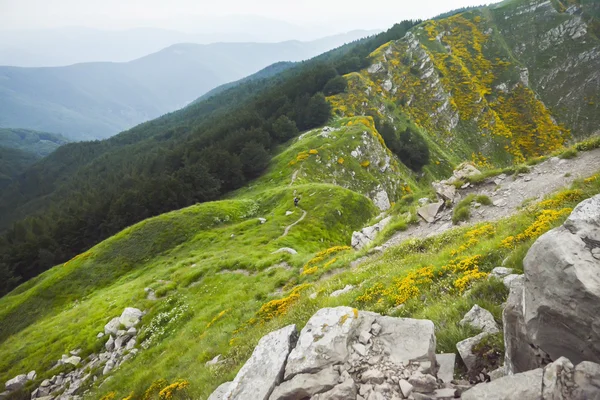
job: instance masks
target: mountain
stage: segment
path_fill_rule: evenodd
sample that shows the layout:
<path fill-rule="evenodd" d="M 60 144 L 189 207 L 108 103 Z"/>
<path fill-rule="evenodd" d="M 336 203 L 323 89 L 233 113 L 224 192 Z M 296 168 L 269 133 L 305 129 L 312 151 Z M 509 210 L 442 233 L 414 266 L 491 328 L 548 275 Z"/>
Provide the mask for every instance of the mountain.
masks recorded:
<path fill-rule="evenodd" d="M 233 379 L 264 334 L 294 323 L 300 329 L 319 308 L 345 305 L 349 313 L 318 329 L 326 333 L 357 317 L 360 308 L 386 315 L 431 320 L 430 331 L 435 325 L 436 353 L 455 353 L 459 342 L 478 336 L 481 344 L 473 347 L 476 369 L 456 368 L 459 378 L 474 381 L 502 366 L 505 340 L 499 324 L 512 282 L 498 279 L 498 273 L 523 273 L 525 256 L 539 236 L 560 225 L 580 202 L 600 193 L 600 146 L 597 105 L 600 46 L 595 27 L 594 3 L 533 0 L 512 0 L 427 21 L 404 21 L 381 34 L 342 47 L 263 78 L 245 80 L 188 106 L 103 141 L 66 144 L 33 166 L 1 194 L 0 286 L 0 351 L 0 382 L 35 370 L 30 379 L 23 375 L 14 381 L 13 398 L 62 393 L 109 399 L 207 398 L 219 384 Z M 487 336 L 460 320 L 473 307 L 488 309 L 499 328 Z M 572 251 L 565 263 L 582 262 L 593 276 L 593 251 L 577 256 Z M 590 207 L 579 208 L 579 233 L 591 228 Z M 347 356 L 372 348 L 373 338 L 362 334 L 367 347 L 348 350 Z M 380 329 L 370 324 L 353 332 L 379 334 Z M 564 272 L 553 259 L 552 270 Z"/>
<path fill-rule="evenodd" d="M 34 131 L 23 129 L 14 129 L 0 128 L 0 146 L 7 148 L 18 149 L 35 155 L 41 158 L 47 156 L 61 146 L 69 142 L 66 138 L 58 134 Z"/>
<path fill-rule="evenodd" d="M 78 64 L 65 67 L 35 68 L 0 67 L 0 126 L 25 128 L 53 132 L 60 132 L 72 140 L 88 140 L 105 138 L 125 129 L 185 106 L 206 92 L 221 84 L 240 79 L 278 61 L 298 61 L 309 58 L 347 42 L 353 41 L 368 34 L 364 31 L 356 31 L 345 34 L 321 39 L 312 42 L 252 43 L 219 43 L 207 45 L 189 44 L 177 44 L 150 55 L 125 63 L 92 63 Z"/>

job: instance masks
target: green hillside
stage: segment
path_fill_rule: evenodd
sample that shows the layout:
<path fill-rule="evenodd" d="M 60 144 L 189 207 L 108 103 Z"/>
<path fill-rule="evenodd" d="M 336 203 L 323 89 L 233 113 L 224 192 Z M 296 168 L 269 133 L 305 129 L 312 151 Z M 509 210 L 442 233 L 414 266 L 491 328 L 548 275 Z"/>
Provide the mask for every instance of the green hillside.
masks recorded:
<path fill-rule="evenodd" d="M 428 21 L 406 21 L 377 36 L 346 46 L 266 78 L 247 80 L 183 109 L 127 131 L 105 141 L 67 144 L 34 166 L 0 195 L 3 236 L 0 240 L 0 306 L 0 382 L 35 369 L 39 375 L 11 399 L 26 398 L 45 379 L 74 368 L 54 365 L 62 356 L 79 347 L 82 358 L 103 353 L 106 339 L 96 335 L 127 306 L 146 310 L 131 359 L 109 373 L 97 365 L 85 371 L 91 399 L 165 399 L 167 386 L 181 398 L 205 399 L 219 383 L 232 379 L 264 333 L 293 322 L 301 326 L 320 307 L 345 305 L 396 316 L 430 318 L 435 324 L 439 352 L 455 352 L 455 343 L 475 333 L 457 323 L 475 303 L 491 311 L 498 320 L 508 289 L 487 274 L 500 264 L 522 272 L 522 259 L 535 238 L 563 221 L 576 203 L 600 192 L 598 137 L 581 141 L 598 130 L 597 104 L 585 99 L 599 92 L 594 80 L 600 70 L 600 43 L 593 30 L 594 4 L 513 0 L 496 5 L 452 14 Z M 418 204 L 436 198 L 430 182 L 446 178 L 464 161 L 474 162 L 484 173 L 456 185 L 464 188 L 462 225 L 452 229 L 452 212 L 447 215 L 441 235 L 419 223 Z M 545 198 L 523 195 L 523 200 L 496 220 L 488 190 L 494 176 L 503 173 L 505 181 L 545 179 L 529 168 L 546 161 L 545 168 L 570 188 L 543 191 Z M 358 252 L 351 247 L 352 233 L 388 217 L 389 223 L 373 242 Z M 569 54 L 573 93 L 566 93 L 560 54 Z M 415 236 L 378 247 L 405 231 Z M 329 294 L 350 285 L 347 293 L 331 298 Z M 220 354 L 223 361 L 211 366 L 205 363 Z M 470 213 L 488 216 L 469 223 Z M 555 163 L 574 170 L 556 172 Z M 489 345 L 500 354 L 500 340 Z"/>
<path fill-rule="evenodd" d="M 69 142 L 68 139 L 64 138 L 62 135 L 44 132 L 33 131 L 25 129 L 20 129 L 0 128 L 0 146 L 21 150 L 35 155 L 39 157 L 45 157 L 54 151 L 59 147 Z"/>

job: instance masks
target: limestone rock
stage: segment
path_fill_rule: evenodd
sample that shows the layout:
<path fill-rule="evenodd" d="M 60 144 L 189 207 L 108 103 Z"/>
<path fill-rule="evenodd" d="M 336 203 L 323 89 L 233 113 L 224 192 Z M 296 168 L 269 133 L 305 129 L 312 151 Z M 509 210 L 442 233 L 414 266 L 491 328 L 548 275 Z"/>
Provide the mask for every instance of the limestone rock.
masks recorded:
<path fill-rule="evenodd" d="M 224 396 L 228 391 L 232 383 L 233 382 L 226 382 L 218 386 L 215 390 L 208 398 L 207 400 L 224 400 Z"/>
<path fill-rule="evenodd" d="M 441 182 L 433 182 L 432 185 L 437 194 L 444 200 L 454 201 L 456 194 L 456 188 L 454 185 Z"/>
<path fill-rule="evenodd" d="M 297 333 L 295 325 L 290 325 L 277 331 L 272 332 L 261 339 L 252 354 L 250 358 L 239 371 L 228 390 L 223 397 L 223 399 L 249 399 L 264 400 L 268 399 L 275 386 L 281 382 L 285 364 Z"/>
<path fill-rule="evenodd" d="M 365 383 L 371 383 L 380 384 L 384 382 L 385 378 L 384 374 L 380 371 L 377 369 L 369 369 L 362 374 L 362 381 Z"/>
<path fill-rule="evenodd" d="M 291 379 L 282 383 L 275 388 L 269 399 L 272 400 L 292 400 L 308 398 L 316 394 L 330 390 L 338 384 L 339 374 L 331 366 L 314 374 L 297 374 Z"/>
<path fill-rule="evenodd" d="M 472 352 L 473 347 L 477 345 L 480 341 L 490 333 L 482 332 L 474 337 L 468 338 L 464 340 L 457 343 L 456 346 L 462 360 L 469 370 L 473 369 L 476 363 L 476 355 Z"/>
<path fill-rule="evenodd" d="M 512 268 L 500 267 L 496 267 L 491 271 L 490 276 L 491 277 L 495 277 L 499 279 L 501 279 L 513 273 L 513 269 Z"/>
<path fill-rule="evenodd" d="M 117 331 L 118 331 L 120 326 L 120 322 L 119 317 L 115 317 L 105 325 L 104 329 L 104 333 L 107 335 L 112 334 L 112 335 L 116 335 Z"/>
<path fill-rule="evenodd" d="M 583 361 L 575 367 L 573 379 L 575 387 L 572 389 L 571 396 L 572 400 L 600 400 L 600 365 L 589 361 Z"/>
<path fill-rule="evenodd" d="M 34 370 L 30 371 L 27 375 L 27 379 L 30 380 L 35 380 L 35 379 L 37 375 L 36 371 Z"/>
<path fill-rule="evenodd" d="M 133 326 L 137 325 L 140 321 L 143 315 L 142 311 L 136 308 L 127 307 L 123 312 L 119 318 L 119 322 L 123 325 L 128 329 Z"/>
<path fill-rule="evenodd" d="M 373 198 L 373 201 L 375 205 L 379 210 L 384 211 L 388 210 L 391 206 L 391 204 L 389 200 L 387 192 L 382 189 L 377 192 Z"/>
<path fill-rule="evenodd" d="M 27 375 L 25 374 L 21 374 L 5 382 L 5 387 L 7 391 L 15 391 L 20 389 L 24 387 L 27 382 Z"/>
<path fill-rule="evenodd" d="M 403 379 L 402 378 L 399 382 L 399 386 L 401 391 L 404 396 L 405 397 L 409 397 L 413 390 L 413 385 L 408 382 L 407 380 Z"/>
<path fill-rule="evenodd" d="M 600 362 L 600 283 L 600 261 L 593 257 L 591 249 L 598 246 L 600 238 L 600 194 L 577 205 L 563 226 L 552 230 L 541 236 L 531 247 L 524 260 L 525 279 L 524 302 L 524 321 L 527 327 L 527 332 L 532 343 L 546 352 L 554 360 L 564 355 L 574 363 L 585 361 Z"/>
<path fill-rule="evenodd" d="M 453 175 L 456 179 L 464 180 L 481 174 L 481 172 L 471 163 L 463 163 L 460 165 L 454 170 Z"/>
<path fill-rule="evenodd" d="M 521 285 L 522 285 L 524 277 L 524 275 L 512 274 L 509 275 L 503 278 L 503 284 L 510 290 L 515 283 L 516 285 L 518 280 L 521 280 Z"/>
<path fill-rule="evenodd" d="M 288 253 L 292 255 L 298 254 L 297 253 L 297 251 L 291 248 L 287 247 L 282 247 L 284 248 L 281 248 L 272 253 L 273 254 L 284 252 Z"/>
<path fill-rule="evenodd" d="M 340 400 L 355 399 L 357 394 L 357 388 L 355 383 L 352 379 L 348 379 L 341 383 L 337 385 L 331 390 L 311 397 L 311 400 Z"/>
<path fill-rule="evenodd" d="M 430 393 L 434 391 L 437 387 L 437 382 L 434 376 L 428 374 L 424 374 L 417 372 L 410 377 L 408 381 L 413 387 L 414 391 L 422 393 Z"/>
<path fill-rule="evenodd" d="M 482 308 L 476 304 L 472 308 L 464 317 L 459 323 L 462 327 L 467 324 L 472 326 L 483 331 L 484 332 L 492 334 L 499 332 L 498 326 L 497 325 L 492 314 L 487 310 Z"/>
<path fill-rule="evenodd" d="M 543 369 L 537 369 L 514 375 L 504 377 L 490 382 L 477 385 L 463 393 L 461 399 L 466 400 L 538 400 L 542 399 L 542 384 Z"/>
<path fill-rule="evenodd" d="M 376 238 L 377 234 L 385 228 L 391 221 L 392 217 L 391 216 L 383 219 L 376 224 L 368 227 L 363 228 L 360 232 L 354 232 L 351 241 L 352 247 L 358 250 L 364 247 L 370 243 Z"/>
<path fill-rule="evenodd" d="M 354 289 L 354 286 L 352 285 L 347 285 L 342 289 L 340 289 L 335 291 L 330 294 L 330 297 L 339 297 L 339 296 L 348 292 Z"/>
<path fill-rule="evenodd" d="M 421 216 L 425 221 L 429 223 L 433 223 L 438 213 L 445 203 L 441 201 L 440 202 L 434 203 L 429 204 L 418 208 L 417 212 L 419 216 Z"/>
<path fill-rule="evenodd" d="M 64 363 L 67 364 L 67 363 L 72 365 L 74 366 L 78 366 L 81 360 L 81 357 L 75 356 L 71 356 L 64 360 Z"/>
<path fill-rule="evenodd" d="M 438 379 L 445 383 L 449 383 L 453 380 L 454 374 L 454 369 L 456 357 L 456 353 L 447 353 L 443 354 L 436 354 L 436 360 L 439 365 L 439 368 L 437 374 Z"/>
<path fill-rule="evenodd" d="M 105 346 L 106 350 L 110 352 L 114 350 L 115 346 L 115 342 L 113 337 L 111 336 L 110 336 L 108 341 L 105 344 Z"/>
<path fill-rule="evenodd" d="M 285 379 L 287 380 L 300 373 L 310 373 L 318 371 L 328 366 L 345 362 L 349 354 L 348 348 L 352 337 L 358 325 L 358 316 L 351 307 L 338 307 L 336 308 L 323 308 L 316 312 L 309 320 L 301 332 L 296 347 L 290 352 L 285 370 Z"/>

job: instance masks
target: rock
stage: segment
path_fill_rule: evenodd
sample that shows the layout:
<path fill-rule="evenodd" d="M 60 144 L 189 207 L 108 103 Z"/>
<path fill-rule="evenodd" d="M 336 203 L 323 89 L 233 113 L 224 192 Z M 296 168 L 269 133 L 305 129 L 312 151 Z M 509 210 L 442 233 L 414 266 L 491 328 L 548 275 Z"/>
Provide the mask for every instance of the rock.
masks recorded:
<path fill-rule="evenodd" d="M 290 350 L 294 344 L 297 332 L 295 325 L 290 325 L 279 330 L 272 332 L 260 339 L 250 358 L 239 371 L 228 390 L 223 397 L 225 399 L 249 399 L 264 400 L 268 399 L 275 386 L 281 382 L 283 372 Z"/>
<path fill-rule="evenodd" d="M 131 336 L 135 336 L 137 333 L 137 329 L 134 327 L 132 327 L 128 329 L 126 333 Z"/>
<path fill-rule="evenodd" d="M 96 337 L 98 338 L 102 338 L 105 334 L 104 332 L 99 332 Z"/>
<path fill-rule="evenodd" d="M 506 376 L 505 368 L 503 367 L 501 367 L 489 373 L 490 380 L 492 380 L 492 381 L 503 377 Z"/>
<path fill-rule="evenodd" d="M 486 332 L 482 332 L 476 336 L 461 341 L 456 344 L 457 349 L 462 359 L 468 370 L 472 370 L 476 363 L 476 355 L 472 353 L 472 348 L 476 345 L 485 337 L 490 334 Z"/>
<path fill-rule="evenodd" d="M 491 272 L 489 276 L 490 277 L 495 277 L 499 279 L 501 279 L 511 274 L 512 274 L 513 270 L 512 268 L 499 267 L 495 267 Z"/>
<path fill-rule="evenodd" d="M 347 285 L 342 289 L 340 289 L 335 291 L 330 294 L 330 297 L 339 297 L 339 296 L 348 292 L 354 289 L 354 286 L 352 285 Z"/>
<path fill-rule="evenodd" d="M 134 338 L 133 338 L 128 341 L 126 346 L 126 350 L 133 350 L 137 342 L 138 341 Z"/>
<path fill-rule="evenodd" d="M 297 253 L 297 251 L 291 248 L 287 247 L 282 247 L 284 248 L 281 248 L 272 253 L 272 254 L 281 253 L 279 252 L 284 252 L 288 253 L 292 255 L 296 255 Z"/>
<path fill-rule="evenodd" d="M 114 367 L 115 366 L 115 362 L 112 360 L 108 360 L 105 365 L 102 373 L 103 375 L 107 375 Z"/>
<path fill-rule="evenodd" d="M 454 369 L 456 357 L 456 353 L 447 353 L 443 354 L 436 354 L 436 360 L 439 366 L 437 373 L 438 379 L 445 383 L 449 383 L 453 380 L 454 376 Z"/>
<path fill-rule="evenodd" d="M 456 196 L 456 187 L 453 185 L 440 182 L 433 182 L 432 185 L 437 194 L 440 198 L 444 200 L 448 200 L 453 202 Z"/>
<path fill-rule="evenodd" d="M 339 374 L 331 367 L 319 371 L 317 374 L 296 374 L 293 378 L 282 383 L 274 389 L 269 399 L 272 400 L 297 400 L 307 398 L 319 393 L 330 390 L 338 384 Z"/>
<path fill-rule="evenodd" d="M 295 212 L 290 211 L 286 211 L 285 215 L 288 216 L 293 214 Z"/>
<path fill-rule="evenodd" d="M 375 336 L 377 336 L 380 332 L 382 328 L 380 324 L 376 323 L 373 323 L 371 327 L 371 328 L 370 332 Z"/>
<path fill-rule="evenodd" d="M 72 365 L 75 366 L 79 365 L 80 361 L 81 361 L 81 357 L 75 356 L 71 356 L 64 360 L 64 363 L 67 364 L 67 363 Z"/>
<path fill-rule="evenodd" d="M 348 379 L 343 382 L 337 385 L 331 390 L 311 397 L 311 400 L 340 400 L 355 399 L 357 395 L 357 390 L 355 382 L 351 379 Z"/>
<path fill-rule="evenodd" d="M 127 307 L 123 312 L 119 318 L 119 322 L 123 325 L 128 329 L 138 324 L 140 321 L 143 315 L 142 311 L 136 308 Z"/>
<path fill-rule="evenodd" d="M 112 352 L 115 348 L 115 341 L 112 336 L 110 336 L 108 341 L 105 343 L 105 347 L 108 352 Z"/>
<path fill-rule="evenodd" d="M 50 380 L 46 379 L 45 380 L 44 379 L 40 385 L 40 387 L 46 387 L 51 385 L 51 384 Z"/>
<path fill-rule="evenodd" d="M 456 179 L 465 180 L 481 174 L 481 172 L 471 163 L 466 162 L 461 164 L 454 170 L 453 175 Z"/>
<path fill-rule="evenodd" d="M 503 278 L 503 282 L 506 288 L 507 287 L 510 290 L 514 283 L 515 284 L 518 279 L 523 279 L 524 276 L 522 275 L 515 274 L 511 274 Z M 521 283 L 522 285 L 522 280 Z"/>
<path fill-rule="evenodd" d="M 418 201 L 419 206 L 423 206 L 429 203 L 430 201 L 430 199 L 426 197 L 424 198 L 420 198 Z"/>
<path fill-rule="evenodd" d="M 381 231 L 388 225 L 392 218 L 391 216 L 383 219 L 376 224 L 368 227 L 363 228 L 360 232 L 354 232 L 352 236 L 351 243 L 352 247 L 358 250 L 366 246 L 372 242 L 376 238 L 377 234 Z"/>
<path fill-rule="evenodd" d="M 5 382 L 5 389 L 8 391 L 15 391 L 20 389 L 24 387 L 27 382 L 27 375 L 23 374 L 21 374 Z"/>
<path fill-rule="evenodd" d="M 462 327 L 463 325 L 468 324 L 487 333 L 493 334 L 499 332 L 499 330 L 493 316 L 489 311 L 482 308 L 476 304 L 472 308 L 464 317 L 459 323 Z"/>
<path fill-rule="evenodd" d="M 454 399 L 456 390 L 453 388 L 442 388 L 440 389 L 436 389 L 434 392 L 434 396 L 436 400 L 445 400 Z"/>
<path fill-rule="evenodd" d="M 386 400 L 384 395 L 382 393 L 373 391 L 373 392 L 370 393 L 367 399 L 368 400 Z"/>
<path fill-rule="evenodd" d="M 415 372 L 407 381 L 412 385 L 415 392 L 426 393 L 430 393 L 434 391 L 437 387 L 437 382 L 435 378 L 431 375 L 427 374 L 423 374 L 419 372 Z"/>
<path fill-rule="evenodd" d="M 380 371 L 377 369 L 369 369 L 362 374 L 362 381 L 363 383 L 380 384 L 384 382 L 385 378 L 384 374 Z"/>
<path fill-rule="evenodd" d="M 367 345 L 372 336 L 369 332 L 365 331 L 362 331 L 359 335 L 359 342 L 363 344 L 363 345 Z"/>
<path fill-rule="evenodd" d="M 363 356 L 363 357 L 367 355 L 367 351 L 364 345 L 359 343 L 356 343 L 352 344 L 352 349 L 361 356 Z"/>
<path fill-rule="evenodd" d="M 126 345 L 131 338 L 131 337 L 129 334 L 125 333 L 122 335 L 117 337 L 114 342 L 115 348 L 117 350 L 121 348 Z"/>
<path fill-rule="evenodd" d="M 399 386 L 401 391 L 404 396 L 405 397 L 409 397 L 413 390 L 413 385 L 408 382 L 407 380 L 403 379 L 402 378 L 399 382 Z"/>
<path fill-rule="evenodd" d="M 221 354 L 219 354 L 209 361 L 208 360 L 205 364 L 206 366 L 210 366 L 215 365 L 221 362 Z"/>
<path fill-rule="evenodd" d="M 418 208 L 417 212 L 419 216 L 421 216 L 425 221 L 429 223 L 433 223 L 438 213 L 445 203 L 441 201 L 440 202 L 429 204 Z"/>
<path fill-rule="evenodd" d="M 390 209 L 391 205 L 386 191 L 382 189 L 377 192 L 373 198 L 373 202 L 378 209 L 382 211 L 386 211 L 386 210 Z"/>
<path fill-rule="evenodd" d="M 229 390 L 232 383 L 233 382 L 226 382 L 218 386 L 208 398 L 207 400 L 225 400 L 224 396 Z"/>
<path fill-rule="evenodd" d="M 505 207 L 507 204 L 506 200 L 502 199 L 497 199 L 499 200 L 495 200 L 492 202 L 493 206 L 498 207 Z"/>
<path fill-rule="evenodd" d="M 600 362 L 600 321 L 597 317 L 600 313 L 600 261 L 592 257 L 591 250 L 600 240 L 600 194 L 578 204 L 563 225 L 544 234 L 531 246 L 524 260 L 525 281 L 524 296 L 524 320 L 531 343 L 548 353 L 551 359 L 557 359 L 562 356 L 569 358 L 573 363 L 588 361 Z"/>
<path fill-rule="evenodd" d="M 120 325 L 120 321 L 119 317 L 115 317 L 106 324 L 104 328 L 104 332 L 106 335 L 113 334 L 111 335 L 116 335 L 116 334 L 119 329 Z"/>
<path fill-rule="evenodd" d="M 574 371 L 573 378 L 575 386 L 571 394 L 573 400 L 600 400 L 600 365 L 588 361 L 584 361 L 577 365 Z"/>
<path fill-rule="evenodd" d="M 537 369 L 514 375 L 507 376 L 490 382 L 477 385 L 463 393 L 461 399 L 466 400 L 542 400 L 542 383 L 543 369 Z"/>
<path fill-rule="evenodd" d="M 30 371 L 27 375 L 27 380 L 35 380 L 35 379 L 37 375 L 35 370 Z"/>
<path fill-rule="evenodd" d="M 260 224 L 263 224 L 267 222 L 268 221 L 264 218 L 258 218 L 258 219 L 259 220 Z"/>
<path fill-rule="evenodd" d="M 287 380 L 300 373 L 310 373 L 318 371 L 328 366 L 345 362 L 349 354 L 350 339 L 353 335 L 358 325 L 358 313 L 348 307 L 338 307 L 336 308 L 324 308 L 317 311 L 309 320 L 301 332 L 296 347 L 290 352 L 285 370 L 285 379 Z"/>

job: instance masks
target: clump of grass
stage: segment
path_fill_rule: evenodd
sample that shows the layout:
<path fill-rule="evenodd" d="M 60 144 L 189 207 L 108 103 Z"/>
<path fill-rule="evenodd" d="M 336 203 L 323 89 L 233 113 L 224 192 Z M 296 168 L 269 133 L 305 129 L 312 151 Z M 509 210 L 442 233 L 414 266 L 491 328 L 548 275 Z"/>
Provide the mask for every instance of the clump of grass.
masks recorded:
<path fill-rule="evenodd" d="M 491 199 L 485 195 L 478 195 L 470 194 L 458 203 L 455 208 L 453 212 L 452 220 L 455 225 L 462 221 L 468 221 L 471 215 L 470 208 L 472 203 L 477 202 L 483 205 L 491 205 L 492 203 Z"/>
<path fill-rule="evenodd" d="M 559 154 L 558 156 L 559 158 L 564 159 L 571 159 L 576 157 L 578 153 L 577 149 L 573 147 L 572 147 Z"/>
<path fill-rule="evenodd" d="M 592 150 L 598 148 L 600 148 L 600 136 L 595 136 L 579 143 L 575 145 L 575 149 L 579 151 L 587 151 Z"/>

